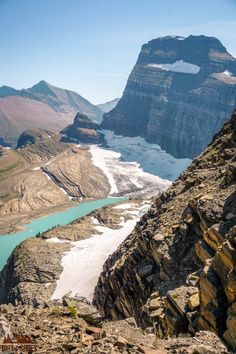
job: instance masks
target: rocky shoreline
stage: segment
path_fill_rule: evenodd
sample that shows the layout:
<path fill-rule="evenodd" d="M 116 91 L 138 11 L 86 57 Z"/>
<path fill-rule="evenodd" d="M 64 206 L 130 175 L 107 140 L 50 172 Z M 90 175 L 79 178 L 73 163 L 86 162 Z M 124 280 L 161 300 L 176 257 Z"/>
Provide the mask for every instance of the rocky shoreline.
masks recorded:
<path fill-rule="evenodd" d="M 7 264 L 0 273 L 0 303 L 11 303 L 15 304 L 20 303 L 37 306 L 47 303 L 52 297 L 63 270 L 62 261 L 63 257 L 77 245 L 81 247 L 79 241 L 88 239 L 93 236 L 98 238 L 103 233 L 103 230 L 107 230 L 111 233 L 117 230 L 120 234 L 124 225 L 131 220 L 138 220 L 137 214 L 147 203 L 140 200 L 127 201 L 105 207 L 96 211 L 65 226 L 60 226 L 41 234 L 37 237 L 31 238 L 24 241 L 17 247 L 10 257 Z M 109 254 L 104 254 L 101 266 L 105 261 Z M 99 272 L 93 286 L 95 287 Z M 128 230 L 126 236 L 130 233 Z M 66 277 L 70 277 L 69 273 Z"/>

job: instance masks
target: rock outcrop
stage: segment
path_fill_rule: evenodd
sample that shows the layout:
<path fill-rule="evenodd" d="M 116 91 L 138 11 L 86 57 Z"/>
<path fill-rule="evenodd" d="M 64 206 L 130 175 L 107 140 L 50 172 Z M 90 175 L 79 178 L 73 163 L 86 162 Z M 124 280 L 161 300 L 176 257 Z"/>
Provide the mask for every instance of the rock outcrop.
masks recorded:
<path fill-rule="evenodd" d="M 55 283 L 59 278 L 62 271 L 61 260 L 63 253 L 70 250 L 71 246 L 67 243 L 57 244 L 59 243 L 49 243 L 40 238 L 34 238 L 27 240 L 16 248 L 9 259 L 8 264 L 2 271 L 0 277 L 0 281 L 1 285 L 0 290 L 0 303 L 12 303 L 16 305 L 20 303 L 34 306 L 38 306 L 48 302 L 55 287 Z"/>
<path fill-rule="evenodd" d="M 132 233 L 106 262 L 95 291 L 94 302 L 99 309 L 106 318 L 117 319 L 134 316 L 139 324 L 145 327 L 154 326 L 156 334 L 160 337 L 188 332 L 193 334 L 202 329 L 214 332 L 225 340 L 230 347 L 236 348 L 235 324 L 236 314 L 236 283 L 235 279 L 236 249 L 236 111 L 232 117 L 215 137 L 211 144 L 172 185 L 167 191 L 158 196 L 148 213 L 143 216 Z"/>
<path fill-rule="evenodd" d="M 55 133 L 40 129 L 30 129 L 32 130 L 27 130 L 22 133 L 19 138 L 17 144 L 17 149 L 21 148 L 38 143 L 38 142 L 46 139 L 51 137 L 51 133 L 53 135 L 55 135 Z"/>
<path fill-rule="evenodd" d="M 65 296 L 62 303 L 53 302 L 44 307 L 36 307 L 19 305 L 15 307 L 11 305 L 0 305 L 0 347 L 3 352 L 11 352 L 14 347 L 14 352 L 53 353 L 71 353 L 75 354 L 90 353 L 119 354 L 117 353 L 148 354 L 228 354 L 226 347 L 219 340 L 216 336 L 208 332 L 200 332 L 196 338 L 181 338 L 165 341 L 157 341 L 153 334 L 144 333 L 137 327 L 134 319 L 130 318 L 126 320 L 109 322 L 103 323 L 101 317 L 95 308 L 83 298 L 72 298 Z"/>
<path fill-rule="evenodd" d="M 63 141 L 77 141 L 83 143 L 90 143 L 99 144 L 103 142 L 104 142 L 104 135 L 97 131 L 99 127 L 98 123 L 90 119 L 85 115 L 79 113 L 75 116 L 74 123 L 70 125 L 61 131 L 64 137 L 63 136 Z"/>
<path fill-rule="evenodd" d="M 165 150 L 176 157 L 194 157 L 204 150 L 215 134 L 223 125 L 236 106 L 236 59 L 230 55 L 220 41 L 212 37 L 198 36 L 190 36 L 186 38 L 169 36 L 155 39 L 143 45 L 141 52 L 128 80 L 124 93 L 117 105 L 112 111 L 104 115 L 104 119 L 101 128 L 112 130 L 117 134 L 129 136 L 142 136 L 149 142 L 157 143 Z"/>

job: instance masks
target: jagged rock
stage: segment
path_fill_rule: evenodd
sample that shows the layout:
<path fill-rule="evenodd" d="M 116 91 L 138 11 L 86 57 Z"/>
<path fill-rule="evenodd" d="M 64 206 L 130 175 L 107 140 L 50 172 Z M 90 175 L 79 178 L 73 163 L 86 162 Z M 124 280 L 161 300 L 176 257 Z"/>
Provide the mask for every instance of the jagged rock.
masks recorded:
<path fill-rule="evenodd" d="M 199 296 L 198 292 L 189 297 L 188 302 L 187 300 L 187 305 L 188 305 L 191 311 L 195 311 L 199 306 L 200 305 Z"/>
<path fill-rule="evenodd" d="M 235 158 L 236 138 L 236 111 L 232 117 L 215 137 L 209 146 L 190 166 L 168 190 L 157 197 L 148 213 L 143 216 L 132 233 L 106 262 L 95 291 L 94 302 L 105 317 L 115 319 L 134 316 L 138 324 L 146 327 L 153 326 L 157 335 L 161 337 L 188 331 L 193 334 L 202 329 L 212 331 L 226 340 L 229 345 L 236 348 L 235 336 L 236 296 L 236 244 L 235 240 L 236 230 L 236 189 L 235 180 L 225 178 L 225 167 L 232 164 Z"/>
<path fill-rule="evenodd" d="M 27 239 L 24 243 L 19 245 L 9 259 L 7 264 L 0 273 L 0 303 L 14 303 L 16 304 L 20 302 L 26 304 L 42 305 L 49 300 L 55 288 L 56 282 L 59 278 L 62 270 L 61 261 L 62 254 L 70 249 L 72 247 L 65 243 L 59 245 L 55 243 L 49 243 L 39 238 Z"/>
<path fill-rule="evenodd" d="M 217 38 L 202 36 L 191 36 L 181 39 L 171 36 L 156 38 L 143 45 L 137 61 L 130 75 L 122 97 L 115 108 L 104 116 L 102 128 L 112 130 L 118 135 L 135 136 L 143 136 L 147 141 L 159 144 L 163 149 L 177 157 L 194 157 L 204 150 L 214 135 L 221 127 L 236 106 L 236 59 L 231 56 Z M 195 176 L 188 176 L 187 185 L 195 183 Z M 188 69 L 189 64 L 195 71 Z"/>

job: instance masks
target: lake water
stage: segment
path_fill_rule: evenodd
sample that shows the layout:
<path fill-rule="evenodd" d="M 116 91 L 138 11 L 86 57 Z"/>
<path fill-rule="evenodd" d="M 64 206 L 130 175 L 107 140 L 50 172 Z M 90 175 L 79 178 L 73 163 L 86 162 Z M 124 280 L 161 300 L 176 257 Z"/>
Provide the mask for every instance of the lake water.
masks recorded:
<path fill-rule="evenodd" d="M 77 219 L 82 217 L 90 213 L 95 210 L 108 205 L 123 201 L 126 198 L 106 198 L 82 203 L 77 206 L 69 208 L 67 210 L 39 218 L 30 223 L 24 226 L 26 230 L 15 233 L 4 235 L 0 235 L 0 269 L 2 269 L 10 255 L 16 246 L 22 242 L 30 237 L 34 237 L 40 232 L 44 232 L 56 226 L 61 225 L 66 225 Z"/>

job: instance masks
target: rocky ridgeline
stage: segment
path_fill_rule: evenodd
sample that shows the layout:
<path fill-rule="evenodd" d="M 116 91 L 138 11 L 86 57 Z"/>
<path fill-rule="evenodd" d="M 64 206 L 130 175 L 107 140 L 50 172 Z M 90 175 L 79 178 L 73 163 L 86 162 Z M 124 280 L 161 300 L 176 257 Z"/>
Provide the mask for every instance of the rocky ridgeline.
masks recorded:
<path fill-rule="evenodd" d="M 59 131 L 72 122 L 78 111 L 89 116 L 90 118 L 101 122 L 103 112 L 97 107 L 75 92 L 69 90 L 56 87 L 42 80 L 30 88 L 19 90 L 6 86 L 0 87 L 0 143 L 7 146 L 15 147 L 21 133 L 26 130 L 33 128 L 41 128 L 47 130 Z"/>
<path fill-rule="evenodd" d="M 194 334 L 201 330 L 209 330 L 220 336 L 231 348 L 236 348 L 236 187 L 236 111 L 231 119 L 225 124 L 221 132 L 217 134 L 211 144 L 191 165 L 168 190 L 160 195 L 155 201 L 148 213 L 143 216 L 132 233 L 106 262 L 95 291 L 94 302 L 105 318 L 118 319 L 134 316 L 139 325 L 146 327 L 154 327 L 157 337 L 165 337 L 182 333 L 189 333 Z"/>
<path fill-rule="evenodd" d="M 60 141 L 60 136 L 53 132 L 41 129 L 30 129 L 23 132 L 20 136 L 17 145 L 17 149 L 20 154 L 24 157 L 29 164 L 40 162 L 46 160 L 46 161 L 57 156 L 68 148 L 68 144 L 62 144 Z"/>
<path fill-rule="evenodd" d="M 184 38 L 169 36 L 155 39 L 143 45 L 136 64 L 130 75 L 123 95 L 115 108 L 104 116 L 102 128 L 112 130 L 117 134 L 128 136 L 143 136 L 147 141 L 159 144 L 163 149 L 176 157 L 194 157 L 203 151 L 228 118 L 236 105 L 236 59 L 231 56 L 217 38 L 202 36 L 191 36 Z"/>
<path fill-rule="evenodd" d="M 215 335 L 208 332 L 201 332 L 194 338 L 180 338 L 166 341 L 158 341 L 153 334 L 143 333 L 137 326 L 135 320 L 131 318 L 121 321 L 103 322 L 101 316 L 96 309 L 87 301 L 83 298 L 71 297 L 69 295 L 64 297 L 62 302 L 51 302 L 43 307 L 37 307 L 18 305 L 19 306 L 7 305 L 0 305 L 0 348 L 3 352 L 26 353 L 90 353 L 116 354 L 120 353 L 135 354 L 165 354 L 169 353 L 176 354 L 201 354 L 228 353 L 226 348 Z"/>

